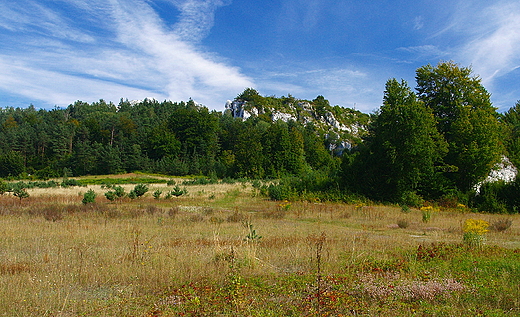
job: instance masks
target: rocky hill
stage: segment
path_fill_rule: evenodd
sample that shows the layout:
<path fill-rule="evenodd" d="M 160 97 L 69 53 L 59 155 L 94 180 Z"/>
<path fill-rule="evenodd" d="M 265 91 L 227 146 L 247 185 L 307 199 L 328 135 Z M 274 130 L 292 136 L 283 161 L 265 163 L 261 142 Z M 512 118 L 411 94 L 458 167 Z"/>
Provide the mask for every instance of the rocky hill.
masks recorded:
<path fill-rule="evenodd" d="M 257 117 L 263 120 L 273 122 L 280 120 L 287 122 L 291 120 L 305 125 L 309 124 L 313 124 L 322 136 L 323 135 L 329 142 L 330 146 L 330 150 L 335 150 L 340 153 L 345 149 L 349 149 L 360 142 L 362 137 L 366 132 L 370 116 L 354 109 L 339 107 L 341 106 L 330 106 L 329 102 L 322 96 L 319 96 L 315 99 L 311 101 L 297 99 L 291 96 L 278 98 L 274 97 L 266 97 L 260 96 L 256 90 L 249 88 L 232 101 L 228 100 L 225 106 L 225 112 L 236 118 L 242 118 L 244 121 L 251 117 Z"/>

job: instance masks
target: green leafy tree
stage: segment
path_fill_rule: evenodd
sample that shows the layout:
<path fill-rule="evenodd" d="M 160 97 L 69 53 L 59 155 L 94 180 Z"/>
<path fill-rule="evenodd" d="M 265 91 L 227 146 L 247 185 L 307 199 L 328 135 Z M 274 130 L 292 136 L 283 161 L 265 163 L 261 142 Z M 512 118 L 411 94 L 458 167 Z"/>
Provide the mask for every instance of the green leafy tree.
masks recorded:
<path fill-rule="evenodd" d="M 386 84 L 383 103 L 372 125 L 368 142 L 369 151 L 364 154 L 370 157 L 363 159 L 370 165 L 363 168 L 366 172 L 361 181 L 366 181 L 365 194 L 379 199 L 406 203 L 411 193 L 419 192 L 424 195 L 430 194 L 424 191 L 434 178 L 435 166 L 439 162 L 446 152 L 446 144 L 436 129 L 436 123 L 431 110 L 418 100 L 405 81 L 399 82 L 395 79 L 390 79 Z"/>
<path fill-rule="evenodd" d="M 123 172 L 122 166 L 123 166 L 121 159 L 122 155 L 119 146 L 112 146 L 108 144 L 106 145 L 95 143 L 93 147 L 93 152 L 96 156 L 96 174 L 115 174 Z"/>
<path fill-rule="evenodd" d="M 510 160 L 516 167 L 520 167 L 520 101 L 517 101 L 514 107 L 510 108 L 507 112 L 502 115 L 501 120 L 504 132 L 504 143 Z"/>
<path fill-rule="evenodd" d="M 278 120 L 270 125 L 263 137 L 262 144 L 263 144 L 265 159 L 264 161 L 265 165 L 264 169 L 269 176 L 277 178 L 288 173 L 287 164 L 289 157 L 290 139 L 288 131 L 287 123 L 281 120 Z"/>
<path fill-rule="evenodd" d="M 173 133 L 165 127 L 155 127 L 151 132 L 148 139 L 147 146 L 148 154 L 150 158 L 155 160 L 159 160 L 165 156 L 175 156 L 179 153 L 181 146 L 181 142 L 176 138 L 174 133 Z"/>
<path fill-rule="evenodd" d="M 265 158 L 264 151 L 264 146 L 262 142 L 262 136 L 265 131 L 257 125 L 254 125 L 252 121 L 248 121 L 246 125 L 244 125 L 242 130 L 237 134 L 237 141 L 234 147 L 234 164 L 235 162 L 237 176 L 255 179 L 256 178 L 262 178 L 265 176 L 264 163 Z"/>
<path fill-rule="evenodd" d="M 83 175 L 96 173 L 96 152 L 93 148 L 88 141 L 80 141 L 75 144 L 74 152 L 71 159 L 72 167 L 74 175 Z"/>
<path fill-rule="evenodd" d="M 242 101 L 246 101 L 250 104 L 256 106 L 261 105 L 265 102 L 264 101 L 265 98 L 260 95 L 256 89 L 252 88 L 247 88 L 235 98 Z"/>
<path fill-rule="evenodd" d="M 313 102 L 317 117 L 321 117 L 325 116 L 326 112 L 331 108 L 330 105 L 329 101 L 326 99 L 321 95 L 318 95 L 313 101 L 312 99 L 312 104 Z"/>
<path fill-rule="evenodd" d="M 421 67 L 416 71 L 417 88 L 419 99 L 432 109 L 437 123 L 437 128 L 448 144 L 448 152 L 444 159 L 448 171 L 445 175 L 462 191 L 470 190 L 473 186 L 487 176 L 494 164 L 498 162 L 502 151 L 497 113 L 490 100 L 490 95 L 483 86 L 479 77 L 472 74 L 471 67 L 460 67 L 453 62 L 441 62 L 435 67 L 429 65 Z"/>
<path fill-rule="evenodd" d="M 289 146 L 287 150 L 287 155 L 286 168 L 288 172 L 294 175 L 298 175 L 302 174 L 306 166 L 305 162 L 304 149 L 304 141 L 302 132 L 295 123 L 289 125 Z"/>
<path fill-rule="evenodd" d="M 312 123 L 308 123 L 303 131 L 304 149 L 304 154 L 306 162 L 314 169 L 319 170 L 328 170 L 333 164 L 333 158 L 330 153 L 326 148 L 324 143 L 324 139 L 317 131 L 315 127 Z"/>
<path fill-rule="evenodd" d="M 175 110 L 169 118 L 168 127 L 175 137 L 180 142 L 181 148 L 181 152 L 185 158 L 189 158 L 189 162 L 192 163 L 190 167 L 190 172 L 209 174 L 213 169 L 216 155 L 218 151 L 218 117 L 216 113 L 212 112 L 210 113 L 207 108 L 195 106 L 192 100 L 184 107 Z M 176 143 L 172 140 L 172 144 Z"/>

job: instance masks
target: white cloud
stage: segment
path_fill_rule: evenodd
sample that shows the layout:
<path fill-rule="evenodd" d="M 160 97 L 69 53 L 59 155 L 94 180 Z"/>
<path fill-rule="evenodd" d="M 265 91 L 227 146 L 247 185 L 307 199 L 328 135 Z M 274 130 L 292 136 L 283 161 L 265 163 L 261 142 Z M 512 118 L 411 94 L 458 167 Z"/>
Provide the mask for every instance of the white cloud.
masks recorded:
<path fill-rule="evenodd" d="M 291 94 L 297 98 L 313 100 L 317 95 L 322 95 L 330 101 L 331 105 L 339 105 L 345 107 L 353 107 L 364 112 L 372 112 L 380 105 L 382 98 L 382 92 L 384 88 L 384 80 L 379 74 L 370 74 L 363 70 L 358 70 L 348 67 L 326 68 L 310 68 L 307 70 L 297 70 L 291 69 L 287 71 L 265 72 L 266 78 L 259 80 L 260 93 L 273 94 L 278 96 Z"/>
<path fill-rule="evenodd" d="M 424 20 L 422 16 L 418 16 L 414 18 L 414 30 L 419 30 L 423 28 L 424 26 Z"/>
<path fill-rule="evenodd" d="M 191 42 L 197 42 L 199 41 L 209 34 L 210 30 L 213 26 L 214 22 L 214 12 L 218 7 L 229 4 L 221 0 L 192 0 L 178 1 L 172 0 L 173 3 L 181 13 L 180 16 L 180 20 L 175 24 L 174 28 L 175 32 L 181 40 Z"/>
<path fill-rule="evenodd" d="M 154 98 L 160 100 L 165 97 L 160 94 L 154 94 L 149 91 L 130 87 L 112 82 L 95 79 L 72 76 L 57 72 L 33 68 L 25 64 L 0 58 L 0 87 L 8 91 L 16 91 L 17 94 L 37 100 L 50 106 L 56 105 L 61 106 L 65 106 L 77 100 L 91 101 L 96 101 L 100 99 L 111 100 L 116 102 L 121 98 L 135 99 Z M 28 80 L 32 78 L 37 80 Z"/>
<path fill-rule="evenodd" d="M 480 75 L 485 86 L 492 86 L 497 79 L 515 70 L 520 64 L 520 2 L 509 0 L 501 0 L 494 2 L 469 2 L 461 0 L 448 25 L 435 35 L 451 45 L 451 58 L 464 65 L 471 65 L 475 73 Z"/>
<path fill-rule="evenodd" d="M 58 39 L 75 41 L 80 42 L 92 42 L 93 38 L 88 34 L 69 25 L 71 21 L 69 18 L 62 16 L 45 6 L 32 1 L 22 1 L 21 3 L 17 3 L 13 6 L 9 6 L 5 4 L 0 4 L 0 26 L 11 31 L 32 32 L 41 36 L 53 37 Z"/>
<path fill-rule="evenodd" d="M 77 100 L 94 101 L 100 98 L 116 101 L 120 98 L 139 99 L 150 97 L 169 99 L 175 101 L 193 99 L 215 109 L 222 109 L 226 100 L 253 84 L 251 80 L 242 74 L 239 69 L 197 48 L 195 43 L 184 40 L 188 33 L 179 34 L 178 31 L 200 22 L 201 28 L 191 30 L 190 36 L 199 39 L 207 34 L 212 25 L 214 10 L 225 3 L 221 1 L 174 1 L 176 6 L 185 8 L 177 25 L 168 26 L 145 0 L 112 0 L 107 3 L 103 1 L 62 0 L 87 14 L 82 22 L 95 20 L 100 17 L 112 23 L 100 23 L 92 26 L 102 29 L 102 34 L 94 36 L 78 27 L 60 12 L 33 1 L 27 2 L 30 10 L 18 10 L 14 4 L 7 8 L 19 15 L 18 22 L 12 21 L 8 23 L 12 30 L 19 31 L 20 40 L 12 45 L 31 46 L 31 52 L 0 49 L 0 66 L 4 71 L 0 73 L 0 89 L 52 104 L 64 105 Z M 43 18 L 38 25 L 44 25 L 43 32 L 30 21 L 36 14 Z M 79 47 L 70 41 L 80 42 Z M 25 36 L 29 30 L 30 37 Z M 7 6 L 2 4 L 2 10 Z"/>
<path fill-rule="evenodd" d="M 403 47 L 398 48 L 398 50 L 410 53 L 417 55 L 422 58 L 427 57 L 432 57 L 430 56 L 439 57 L 445 55 L 445 53 L 440 50 L 437 46 L 433 45 L 423 45 L 419 46 Z"/>
<path fill-rule="evenodd" d="M 476 72 L 480 74 L 484 83 L 491 84 L 496 77 L 502 76 L 514 70 L 520 66 L 520 3 L 510 3 L 505 5 L 499 5 L 489 8 L 488 13 L 484 18 L 489 30 L 481 36 L 479 36 L 465 46 L 463 53 L 463 58 L 471 62 Z"/>

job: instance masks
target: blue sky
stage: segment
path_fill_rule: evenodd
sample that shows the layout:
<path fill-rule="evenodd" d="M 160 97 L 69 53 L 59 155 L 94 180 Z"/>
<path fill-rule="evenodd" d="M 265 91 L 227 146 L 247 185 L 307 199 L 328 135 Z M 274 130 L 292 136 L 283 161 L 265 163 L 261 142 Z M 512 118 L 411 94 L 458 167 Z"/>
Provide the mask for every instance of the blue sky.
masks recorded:
<path fill-rule="evenodd" d="M 139 100 L 146 98 L 177 101 L 192 99 L 213 109 L 223 110 L 226 100 L 232 99 L 248 87 L 253 87 L 263 95 L 286 96 L 290 94 L 297 98 L 310 99 L 322 94 L 331 104 L 354 108 L 368 113 L 377 109 L 381 103 L 385 82 L 390 78 L 405 79 L 413 89 L 416 68 L 428 64 L 436 65 L 440 60 L 452 60 L 463 66 L 471 66 L 492 95 L 493 104 L 503 112 L 520 100 L 520 3 L 516 0 L 483 1 L 453 0 L 448 1 L 400 0 L 345 1 L 341 0 L 23 0 L 0 0 L 0 106 L 26 107 L 31 103 L 37 108 L 65 107 L 77 100 L 92 102 L 101 99 L 118 103 L 120 99 Z"/>

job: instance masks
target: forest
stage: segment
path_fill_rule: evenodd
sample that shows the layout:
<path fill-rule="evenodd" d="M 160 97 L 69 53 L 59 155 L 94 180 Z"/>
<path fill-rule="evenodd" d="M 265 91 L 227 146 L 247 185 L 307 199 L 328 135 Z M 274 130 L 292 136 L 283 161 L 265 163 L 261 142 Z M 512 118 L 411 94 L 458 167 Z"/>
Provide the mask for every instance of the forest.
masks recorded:
<path fill-rule="evenodd" d="M 307 120 L 272 120 L 271 110 L 295 109 L 299 101 L 293 97 L 261 96 L 255 89 L 248 88 L 234 99 L 264 111 L 246 119 L 233 117 L 228 111 L 221 112 L 213 111 L 190 100 L 186 102 L 147 100 L 132 102 L 122 99 L 117 105 L 103 100 L 91 103 L 77 101 L 65 108 L 44 109 L 7 107 L 0 110 L 0 176 L 6 180 L 23 179 L 46 179 L 71 176 L 115 174 L 133 170 L 174 176 L 197 175 L 213 179 L 236 178 L 272 180 L 262 191 L 272 199 L 358 201 L 368 200 L 420 207 L 426 200 L 451 205 L 464 204 L 481 211 L 500 213 L 518 213 L 520 181 L 483 184 L 477 193 L 475 186 L 484 180 L 494 166 L 506 157 L 516 166 L 520 166 L 520 100 L 505 113 L 498 113 L 480 79 L 471 69 L 451 62 L 441 62 L 435 66 L 427 65 L 417 69 L 415 91 L 403 80 L 391 79 L 387 81 L 381 107 L 373 114 L 363 114 L 356 110 L 330 105 L 322 95 L 308 102 L 314 107 L 315 120 L 331 113 L 363 128 L 359 135 L 343 135 L 330 131 Z M 333 149 L 346 138 L 351 146 L 340 154 Z"/>

